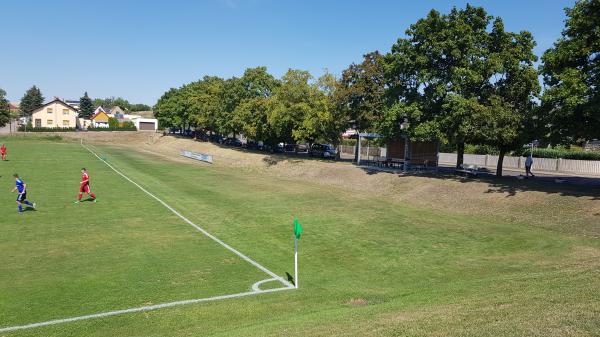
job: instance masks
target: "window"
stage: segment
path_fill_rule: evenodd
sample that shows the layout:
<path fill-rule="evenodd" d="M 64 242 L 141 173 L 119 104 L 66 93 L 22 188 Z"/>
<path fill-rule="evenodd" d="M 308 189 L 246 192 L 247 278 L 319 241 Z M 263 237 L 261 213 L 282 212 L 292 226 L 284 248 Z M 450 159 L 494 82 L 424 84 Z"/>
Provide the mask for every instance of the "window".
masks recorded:
<path fill-rule="evenodd" d="M 63 110 L 63 115 L 68 115 L 69 114 L 69 110 L 67 109 L 63 109 L 62 112 Z"/>
<path fill-rule="evenodd" d="M 53 108 L 47 108 L 47 113 L 51 114 L 52 112 L 53 114 Z"/>
<path fill-rule="evenodd" d="M 47 120 L 47 125 L 52 125 L 53 124 L 53 120 Z"/>
<path fill-rule="evenodd" d="M 69 120 L 63 120 L 63 126 L 68 127 L 69 125 Z"/>

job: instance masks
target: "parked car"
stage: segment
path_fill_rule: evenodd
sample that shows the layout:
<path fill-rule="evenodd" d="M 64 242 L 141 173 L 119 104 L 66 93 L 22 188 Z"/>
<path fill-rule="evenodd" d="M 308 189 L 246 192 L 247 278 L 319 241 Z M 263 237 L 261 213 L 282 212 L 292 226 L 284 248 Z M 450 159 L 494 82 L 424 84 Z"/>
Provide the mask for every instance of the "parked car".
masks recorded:
<path fill-rule="evenodd" d="M 303 153 L 305 154 L 309 152 L 309 148 L 308 144 L 297 144 L 296 147 L 296 152 L 299 153 Z"/>
<path fill-rule="evenodd" d="M 239 140 L 240 139 L 228 137 L 230 138 L 225 138 L 222 142 L 222 144 L 230 146 L 241 147 L 242 147 L 243 143 Z"/>
<path fill-rule="evenodd" d="M 310 150 L 309 155 L 312 157 L 331 158 L 335 158 L 337 154 L 337 151 L 335 147 L 329 144 L 320 144 L 317 143 L 313 144 Z"/>
<path fill-rule="evenodd" d="M 296 151 L 296 144 L 285 144 L 283 151 L 286 153 L 295 153 Z"/>

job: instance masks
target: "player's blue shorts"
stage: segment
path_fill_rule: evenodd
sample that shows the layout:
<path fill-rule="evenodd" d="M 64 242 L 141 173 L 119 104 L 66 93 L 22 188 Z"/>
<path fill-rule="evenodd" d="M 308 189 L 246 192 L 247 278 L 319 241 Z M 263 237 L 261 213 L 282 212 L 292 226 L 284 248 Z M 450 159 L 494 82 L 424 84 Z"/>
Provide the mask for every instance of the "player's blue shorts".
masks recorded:
<path fill-rule="evenodd" d="M 27 198 L 26 197 L 26 192 L 22 193 L 24 194 L 18 194 L 17 197 L 16 201 L 20 202 L 24 202 Z"/>

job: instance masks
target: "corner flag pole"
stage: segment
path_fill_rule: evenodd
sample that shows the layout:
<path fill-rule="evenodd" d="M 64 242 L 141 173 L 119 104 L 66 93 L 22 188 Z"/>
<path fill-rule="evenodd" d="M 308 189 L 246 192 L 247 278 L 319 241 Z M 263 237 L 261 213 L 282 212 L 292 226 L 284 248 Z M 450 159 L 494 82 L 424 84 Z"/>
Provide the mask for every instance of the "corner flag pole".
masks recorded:
<path fill-rule="evenodd" d="M 294 282 L 295 288 L 298 288 L 298 242 L 301 236 L 303 230 L 302 227 L 297 218 L 294 218 L 293 228 L 294 236 L 294 252 L 295 250 L 294 259 L 295 266 L 294 271 Z"/>
<path fill-rule="evenodd" d="M 294 258 L 295 262 L 295 269 L 294 280 L 295 288 L 298 288 L 298 238 L 296 237 L 294 238 L 295 250 Z"/>

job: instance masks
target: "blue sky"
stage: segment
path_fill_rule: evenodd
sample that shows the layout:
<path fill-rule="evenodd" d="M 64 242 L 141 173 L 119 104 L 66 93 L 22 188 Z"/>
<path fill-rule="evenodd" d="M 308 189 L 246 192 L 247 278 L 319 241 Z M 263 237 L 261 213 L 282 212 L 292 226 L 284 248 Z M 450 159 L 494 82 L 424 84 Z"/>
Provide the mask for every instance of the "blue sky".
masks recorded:
<path fill-rule="evenodd" d="M 62 1 L 30 1 L 6 0 L 0 5 L 0 38 L 4 47 L 0 49 L 0 87 L 6 90 L 11 101 L 19 100 L 25 91 L 34 84 L 39 86 L 47 99 L 57 96 L 77 100 L 86 90 L 91 97 L 122 96 L 131 102 L 153 105 L 164 91 L 208 75 L 225 77 L 240 76 L 247 67 L 266 66 L 273 75 L 280 76 L 289 68 L 309 70 L 316 77 L 326 69 L 337 75 L 352 62 L 359 62 L 364 53 L 375 50 L 387 52 L 398 37 L 402 37 L 408 26 L 426 15 L 431 8 L 447 13 L 453 6 L 464 7 L 467 1 L 369 1 L 257 0 L 152 1 L 132 0 Z M 489 14 L 502 17 L 508 31 L 530 30 L 537 41 L 536 54 L 540 55 L 559 37 L 564 25 L 564 7 L 572 7 L 574 1 L 552 0 L 513 0 L 467 2 L 486 8 Z"/>

